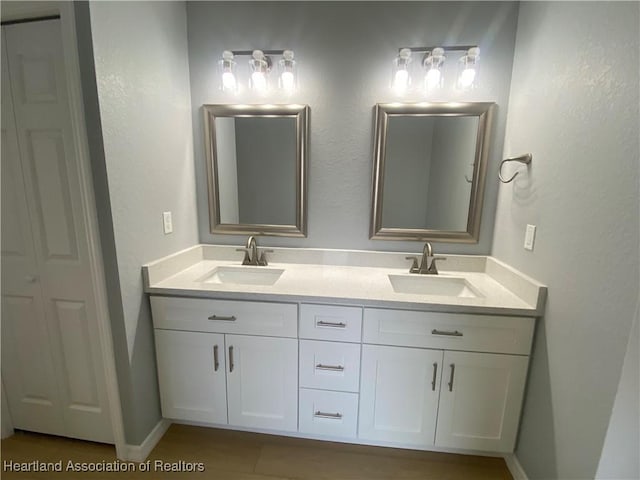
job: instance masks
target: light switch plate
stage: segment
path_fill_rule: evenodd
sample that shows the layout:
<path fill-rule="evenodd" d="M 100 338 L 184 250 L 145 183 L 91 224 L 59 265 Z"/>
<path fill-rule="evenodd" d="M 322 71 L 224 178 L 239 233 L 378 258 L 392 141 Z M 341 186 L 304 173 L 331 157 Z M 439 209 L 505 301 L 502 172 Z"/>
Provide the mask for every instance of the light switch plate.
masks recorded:
<path fill-rule="evenodd" d="M 525 238 L 524 243 L 524 247 L 526 250 L 533 251 L 535 239 L 536 226 L 528 224 L 526 227 Z"/>
<path fill-rule="evenodd" d="M 172 217 L 172 215 L 170 211 L 166 212 L 163 212 L 163 224 L 164 234 L 169 234 L 173 232 Z"/>

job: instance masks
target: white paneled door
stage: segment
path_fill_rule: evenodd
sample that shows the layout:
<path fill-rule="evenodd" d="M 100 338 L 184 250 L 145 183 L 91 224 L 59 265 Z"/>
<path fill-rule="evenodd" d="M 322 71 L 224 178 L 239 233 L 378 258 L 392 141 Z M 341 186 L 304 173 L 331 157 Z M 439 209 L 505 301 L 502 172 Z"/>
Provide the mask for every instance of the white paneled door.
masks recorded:
<path fill-rule="evenodd" d="M 2 371 L 13 424 L 17 428 L 103 442 L 113 442 L 90 259 L 90 244 L 79 162 L 74 145 L 59 19 L 2 26 L 2 361 Z"/>

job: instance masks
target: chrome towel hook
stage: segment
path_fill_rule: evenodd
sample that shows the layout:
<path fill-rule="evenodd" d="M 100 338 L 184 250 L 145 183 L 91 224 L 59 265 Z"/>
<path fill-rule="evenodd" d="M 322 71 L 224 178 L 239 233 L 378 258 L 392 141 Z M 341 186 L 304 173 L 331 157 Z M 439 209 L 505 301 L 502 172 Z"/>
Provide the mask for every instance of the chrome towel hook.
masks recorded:
<path fill-rule="evenodd" d="M 506 180 L 502 175 L 502 169 L 503 165 L 507 162 L 511 162 L 513 161 L 522 163 L 526 165 L 530 164 L 532 160 L 532 153 L 528 153 L 522 155 L 505 159 L 500 163 L 499 171 L 498 175 L 501 182 L 505 183 L 509 183 L 513 181 L 519 172 L 514 173 L 512 177 Z"/>

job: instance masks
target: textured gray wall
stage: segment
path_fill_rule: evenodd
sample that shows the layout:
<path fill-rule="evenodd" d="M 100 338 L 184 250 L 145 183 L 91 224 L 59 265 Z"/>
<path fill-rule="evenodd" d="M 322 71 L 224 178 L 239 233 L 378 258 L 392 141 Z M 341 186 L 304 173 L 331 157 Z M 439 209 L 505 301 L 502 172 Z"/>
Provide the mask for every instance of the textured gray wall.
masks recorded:
<path fill-rule="evenodd" d="M 118 273 L 124 326 L 118 326 L 126 341 L 127 351 L 116 350 L 117 362 L 128 361 L 127 383 L 130 391 L 123 399 L 127 443 L 139 444 L 161 418 L 156 375 L 152 327 L 149 303 L 143 292 L 141 265 L 197 243 L 197 230 L 188 70 L 185 4 L 172 2 L 91 2 L 90 13 L 98 97 Z M 173 211 L 174 233 L 164 236 L 162 228 L 162 211 Z"/>
<path fill-rule="evenodd" d="M 577 479 L 594 478 L 612 409 L 639 291 L 639 102 L 639 3 L 529 2 L 521 4 L 504 156 L 531 151 L 534 159 L 528 174 L 521 174 L 513 183 L 501 186 L 496 216 L 493 255 L 549 286 L 546 316 L 538 324 L 518 445 L 516 454 L 530 479 Z M 533 252 L 523 250 L 525 224 L 537 224 L 536 246 Z"/>
<path fill-rule="evenodd" d="M 597 479 L 635 479 L 640 478 L 640 418 L 640 309 L 640 303 L 636 312 L 636 318 L 632 328 L 626 353 L 619 385 L 596 476 Z"/>
<path fill-rule="evenodd" d="M 416 242 L 369 241 L 373 131 L 373 107 L 375 103 L 398 101 L 389 88 L 392 60 L 401 46 L 425 46 L 447 44 L 479 44 L 482 50 L 479 88 L 464 95 L 452 90 L 452 76 L 443 92 L 427 99 L 434 101 L 494 101 L 499 105 L 492 145 L 480 240 L 478 245 L 437 245 L 438 251 L 486 254 L 490 252 L 498 185 L 495 173 L 501 155 L 511 73 L 518 7 L 516 3 L 459 2 L 189 2 L 188 7 L 189 56 L 200 240 L 206 243 L 241 244 L 246 239 L 236 236 L 210 235 L 208 226 L 206 176 L 201 105 L 220 103 L 305 103 L 311 107 L 308 215 L 309 220 L 308 239 L 264 238 L 259 243 L 266 245 L 417 251 L 420 247 Z M 256 98 L 246 91 L 234 96 L 222 92 L 217 85 L 216 63 L 225 49 L 255 49 L 293 48 L 300 65 L 300 90 L 290 97 L 275 94 L 267 98 Z M 411 94 L 402 101 L 424 101 L 425 97 Z M 242 58 L 240 67 L 246 69 L 246 58 Z"/>

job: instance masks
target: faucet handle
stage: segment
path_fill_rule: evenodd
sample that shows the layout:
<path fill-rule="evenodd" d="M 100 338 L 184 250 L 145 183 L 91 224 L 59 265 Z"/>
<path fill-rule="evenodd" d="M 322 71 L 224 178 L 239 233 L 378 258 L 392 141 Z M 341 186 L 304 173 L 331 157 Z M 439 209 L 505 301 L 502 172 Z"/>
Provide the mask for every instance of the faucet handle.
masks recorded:
<path fill-rule="evenodd" d="M 242 265 L 250 265 L 251 263 L 250 254 L 250 250 L 247 248 L 236 248 L 236 251 L 243 252 L 244 252 L 244 257 L 242 263 Z"/>
<path fill-rule="evenodd" d="M 269 249 L 262 249 L 261 252 L 260 258 L 258 262 L 258 265 L 261 266 L 267 266 L 268 264 L 267 259 L 265 254 L 268 253 L 273 253 L 273 250 Z"/>
<path fill-rule="evenodd" d="M 415 256 L 408 256 L 404 258 L 407 260 L 413 260 L 412 265 L 409 272 L 412 273 L 416 273 L 419 271 L 418 262 L 418 258 Z"/>
<path fill-rule="evenodd" d="M 439 256 L 435 256 L 431 257 L 431 262 L 428 268 L 428 273 L 437 274 L 438 274 L 437 266 L 436 265 L 436 261 L 444 261 L 448 258 L 440 256 Z"/>

